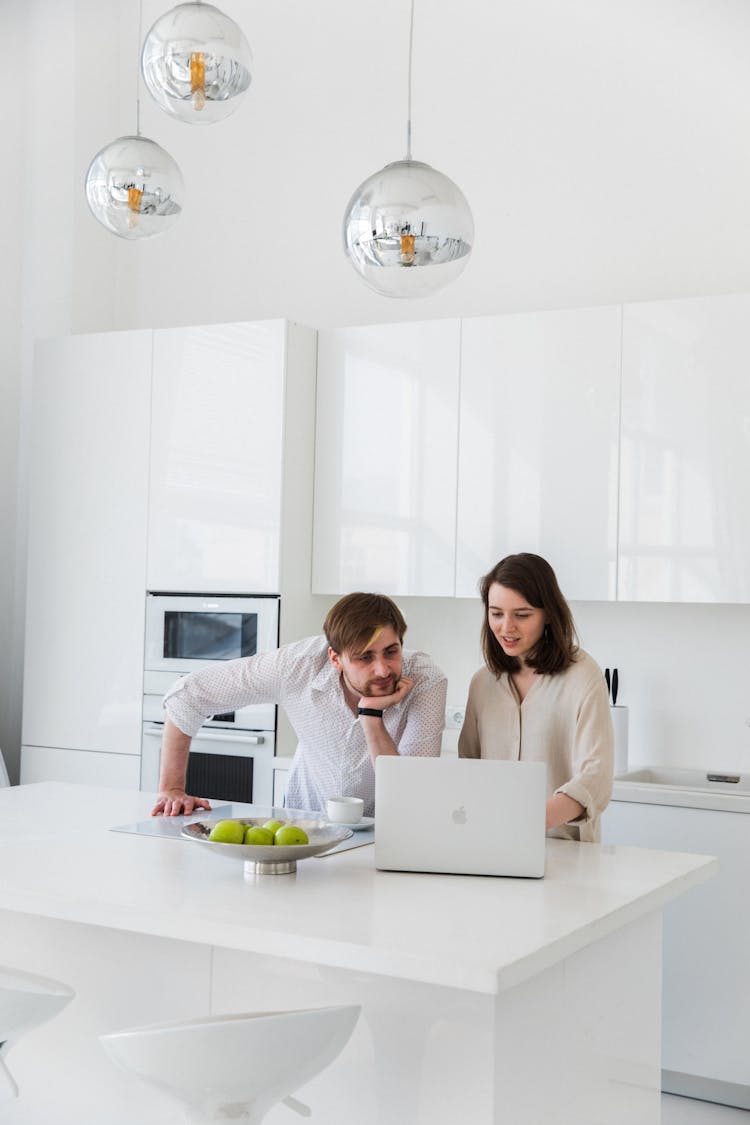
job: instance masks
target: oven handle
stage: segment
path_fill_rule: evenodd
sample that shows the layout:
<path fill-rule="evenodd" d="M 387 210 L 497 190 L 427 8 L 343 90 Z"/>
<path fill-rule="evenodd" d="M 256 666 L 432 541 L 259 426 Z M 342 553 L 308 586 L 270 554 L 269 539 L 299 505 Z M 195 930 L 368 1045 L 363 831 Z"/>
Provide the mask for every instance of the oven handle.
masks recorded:
<path fill-rule="evenodd" d="M 207 737 L 214 741 L 238 744 L 245 744 L 260 745 L 265 743 L 265 736 L 246 733 L 241 735 L 221 732 L 211 729 L 210 732 L 205 732 L 200 735 L 196 735 L 194 738 Z M 144 734 L 152 736 L 157 736 L 161 737 L 163 733 L 163 725 L 157 724 L 144 724 Z"/>

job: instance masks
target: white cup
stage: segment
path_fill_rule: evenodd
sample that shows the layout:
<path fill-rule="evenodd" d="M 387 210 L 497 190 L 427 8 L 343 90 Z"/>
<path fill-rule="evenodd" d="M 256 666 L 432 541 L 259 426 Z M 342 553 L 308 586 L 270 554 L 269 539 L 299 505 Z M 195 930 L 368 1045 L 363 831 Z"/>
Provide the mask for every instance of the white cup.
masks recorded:
<path fill-rule="evenodd" d="M 327 815 L 330 822 L 348 824 L 356 823 L 362 819 L 364 806 L 363 798 L 343 796 L 344 797 L 332 797 L 327 800 Z"/>

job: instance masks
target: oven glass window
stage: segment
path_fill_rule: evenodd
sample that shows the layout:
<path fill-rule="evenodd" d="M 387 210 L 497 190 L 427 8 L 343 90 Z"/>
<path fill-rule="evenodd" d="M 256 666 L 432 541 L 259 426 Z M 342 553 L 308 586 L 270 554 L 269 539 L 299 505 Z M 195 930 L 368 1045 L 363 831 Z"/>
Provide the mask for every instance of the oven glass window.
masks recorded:
<path fill-rule="evenodd" d="M 213 660 L 227 660 L 254 655 L 257 651 L 257 614 L 180 611 L 164 611 L 164 657 L 178 659 Z"/>

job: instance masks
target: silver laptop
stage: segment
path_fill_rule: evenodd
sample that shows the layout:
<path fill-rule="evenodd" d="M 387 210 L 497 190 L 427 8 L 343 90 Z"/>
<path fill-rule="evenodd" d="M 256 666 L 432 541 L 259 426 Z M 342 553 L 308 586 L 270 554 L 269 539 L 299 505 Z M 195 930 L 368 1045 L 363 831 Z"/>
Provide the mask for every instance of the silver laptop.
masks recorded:
<path fill-rule="evenodd" d="M 376 869 L 481 875 L 543 877 L 544 873 L 546 805 L 546 767 L 545 763 L 465 759 L 379 756 L 376 762 L 375 813 L 375 863 Z"/>

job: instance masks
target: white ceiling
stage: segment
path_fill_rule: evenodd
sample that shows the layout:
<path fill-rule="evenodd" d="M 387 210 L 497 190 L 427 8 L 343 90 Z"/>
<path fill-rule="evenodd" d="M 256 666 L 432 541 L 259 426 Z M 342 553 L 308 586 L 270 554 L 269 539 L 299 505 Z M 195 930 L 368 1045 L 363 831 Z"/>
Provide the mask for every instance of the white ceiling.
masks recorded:
<path fill-rule="evenodd" d="M 116 322 L 127 325 L 285 315 L 316 324 L 349 323 L 591 304 L 750 289 L 750 1 L 733 0 L 416 0 L 413 93 L 413 154 L 456 179 L 472 206 L 476 230 L 475 252 L 462 278 L 442 294 L 419 301 L 390 301 L 369 292 L 349 268 L 341 249 L 341 221 L 346 204 L 358 182 L 405 151 L 409 0 L 220 0 L 219 5 L 242 25 L 254 50 L 256 80 L 235 116 L 211 128 L 191 128 L 164 116 L 144 93 L 141 105 L 142 130 L 172 152 L 182 167 L 188 190 L 186 210 L 178 226 L 149 245 L 120 244 L 93 223 L 78 185 L 91 155 L 111 138 L 133 128 L 138 5 L 135 0 L 74 0 L 77 67 L 74 222 L 78 327 L 90 330 L 102 274 L 113 260 L 117 271 Z M 120 60 L 118 107 L 109 91 L 88 89 L 82 77 L 101 64 L 102 50 Z M 142 0 L 144 29 L 169 6 L 169 0 Z"/>

